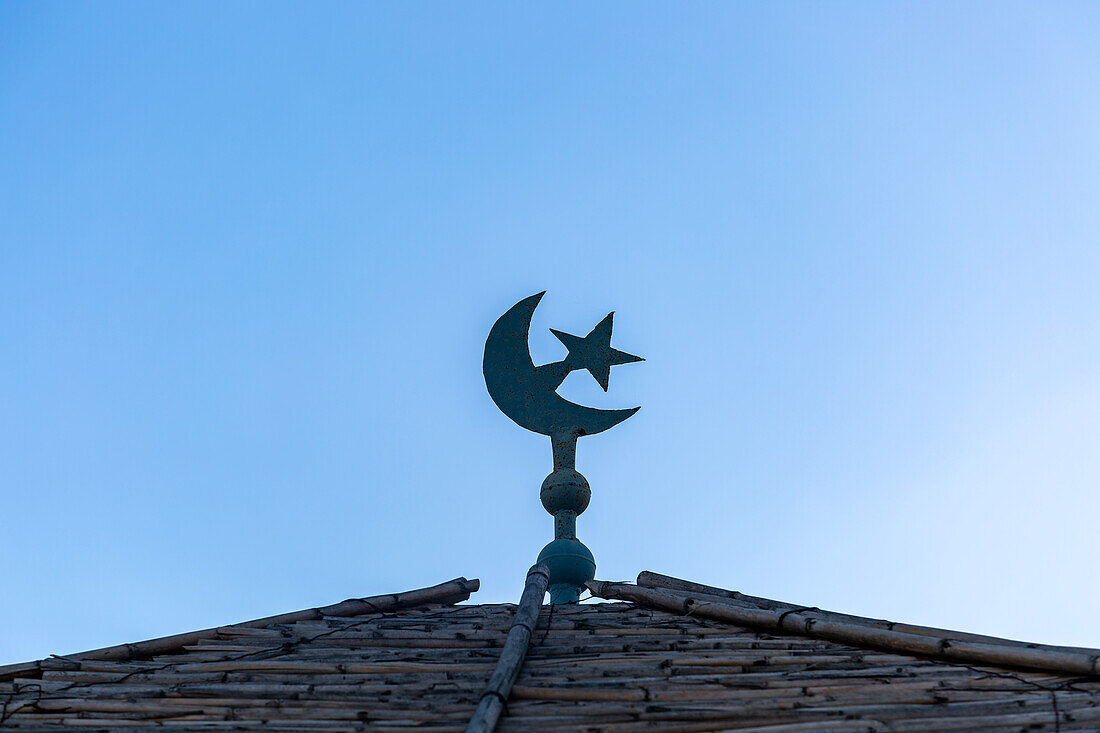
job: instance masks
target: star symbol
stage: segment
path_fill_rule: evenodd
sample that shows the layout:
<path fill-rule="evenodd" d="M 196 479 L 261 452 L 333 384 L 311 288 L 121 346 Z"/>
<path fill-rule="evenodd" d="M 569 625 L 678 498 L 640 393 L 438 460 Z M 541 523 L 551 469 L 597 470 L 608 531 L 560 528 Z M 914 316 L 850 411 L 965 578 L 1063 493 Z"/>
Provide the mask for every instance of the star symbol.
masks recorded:
<path fill-rule="evenodd" d="M 610 313 L 583 338 L 553 329 L 549 330 L 568 348 L 569 353 L 564 362 L 567 371 L 585 368 L 596 380 L 606 393 L 608 389 L 610 366 L 645 360 L 640 357 L 614 349 L 610 345 L 614 312 Z"/>

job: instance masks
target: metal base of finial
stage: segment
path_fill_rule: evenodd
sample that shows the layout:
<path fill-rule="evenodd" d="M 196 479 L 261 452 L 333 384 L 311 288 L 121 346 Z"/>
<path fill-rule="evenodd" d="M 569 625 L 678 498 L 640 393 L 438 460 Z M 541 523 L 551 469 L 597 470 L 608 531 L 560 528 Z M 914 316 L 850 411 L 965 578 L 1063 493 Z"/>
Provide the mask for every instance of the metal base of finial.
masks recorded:
<path fill-rule="evenodd" d="M 551 604 L 577 603 L 586 583 L 594 578 L 596 565 L 592 554 L 584 544 L 575 538 L 557 538 L 540 551 L 537 562 L 546 565 L 550 573 Z"/>
<path fill-rule="evenodd" d="M 550 571 L 551 604 L 576 603 L 587 582 L 595 577 L 595 563 L 592 553 L 576 536 L 576 519 L 589 505 L 591 490 L 587 480 L 575 468 L 577 433 L 551 435 L 555 469 L 543 482 L 540 495 L 543 506 L 555 518 L 555 539 L 541 551 L 537 562 L 546 564 Z"/>
<path fill-rule="evenodd" d="M 556 605 L 578 603 L 581 591 L 577 586 L 570 584 L 557 584 L 549 588 L 550 598 L 550 603 Z"/>

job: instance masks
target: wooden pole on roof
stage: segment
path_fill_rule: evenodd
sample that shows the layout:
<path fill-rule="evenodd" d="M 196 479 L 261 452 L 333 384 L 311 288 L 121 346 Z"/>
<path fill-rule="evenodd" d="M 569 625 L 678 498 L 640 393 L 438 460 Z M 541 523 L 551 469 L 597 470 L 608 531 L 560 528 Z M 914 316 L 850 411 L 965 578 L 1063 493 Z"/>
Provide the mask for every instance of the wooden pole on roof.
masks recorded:
<path fill-rule="evenodd" d="M 776 630 L 857 646 L 862 646 L 953 662 L 1027 668 L 1052 672 L 1100 676 L 1100 650 L 1081 650 L 1077 648 L 980 642 L 953 638 L 936 633 L 914 633 L 894 630 L 838 618 L 839 614 L 819 614 L 815 609 L 799 608 L 783 611 L 746 605 L 712 595 L 670 590 L 661 590 L 622 583 L 591 581 L 586 585 L 594 596 L 605 599 L 630 601 L 646 607 L 682 614 L 687 614 L 746 627 Z"/>
<path fill-rule="evenodd" d="M 642 571 L 637 578 L 637 586 L 658 589 L 665 589 L 681 595 L 689 595 L 699 601 L 716 601 L 785 612 L 795 610 L 815 618 L 826 619 L 914 634 L 965 641 L 1057 651 L 1075 651 L 1095 656 L 1098 650 L 1091 648 L 1041 644 L 1007 639 L 993 636 L 858 616 L 768 599 L 706 585 L 649 571 Z"/>
<path fill-rule="evenodd" d="M 260 628 L 278 624 L 287 624 L 330 617 L 348 617 L 388 612 L 431 605 L 450 605 L 466 600 L 480 588 L 479 580 L 460 577 L 431 587 L 398 593 L 346 600 L 336 604 L 257 619 L 222 627 L 217 627 L 71 654 L 64 657 L 81 660 L 121 660 L 142 659 L 178 651 L 186 646 L 203 640 L 217 637 L 221 629 Z M 40 669 L 40 661 L 0 666 L 0 682 Z"/>
<path fill-rule="evenodd" d="M 532 633 L 537 621 L 541 605 L 549 583 L 549 570 L 546 565 L 537 564 L 528 571 L 525 587 L 520 600 L 513 623 L 509 631 L 497 665 L 481 698 L 477 708 L 466 729 L 466 733 L 492 733 L 498 722 L 515 681 L 523 665 Z"/>

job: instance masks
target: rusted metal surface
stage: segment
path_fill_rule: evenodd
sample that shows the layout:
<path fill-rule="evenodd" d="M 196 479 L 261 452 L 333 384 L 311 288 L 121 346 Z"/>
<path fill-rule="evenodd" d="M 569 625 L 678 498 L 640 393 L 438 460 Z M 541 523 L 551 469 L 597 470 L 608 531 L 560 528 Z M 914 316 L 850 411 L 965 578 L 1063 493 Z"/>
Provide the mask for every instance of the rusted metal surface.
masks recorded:
<path fill-rule="evenodd" d="M 496 321 L 486 342 L 483 369 L 488 391 L 500 410 L 523 428 L 545 435 L 590 435 L 607 430 L 633 415 L 640 408 L 604 410 L 576 404 L 561 397 L 556 390 L 567 375 L 574 370 L 587 369 L 606 390 L 610 365 L 641 361 L 639 357 L 610 348 L 612 322 L 609 315 L 584 339 L 555 331 L 559 339 L 568 338 L 569 355 L 561 361 L 536 367 L 531 357 L 528 342 L 531 318 L 544 293 L 539 293 L 520 301 Z"/>

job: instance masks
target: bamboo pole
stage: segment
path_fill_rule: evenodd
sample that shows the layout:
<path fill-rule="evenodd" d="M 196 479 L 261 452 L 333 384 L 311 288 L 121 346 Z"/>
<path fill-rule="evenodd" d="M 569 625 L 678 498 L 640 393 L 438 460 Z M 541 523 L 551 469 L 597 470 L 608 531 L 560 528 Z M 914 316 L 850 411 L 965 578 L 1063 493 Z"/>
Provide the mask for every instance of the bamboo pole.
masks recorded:
<path fill-rule="evenodd" d="M 962 641 L 967 641 L 1062 651 L 1070 650 L 1091 654 L 1096 653 L 1100 650 L 1083 647 L 1072 647 L 1033 643 L 967 632 L 889 621 L 812 608 L 812 613 L 819 617 L 920 635 L 928 635 Z M 644 571 L 638 574 L 637 585 L 651 588 L 664 589 L 690 594 L 694 597 L 705 595 L 746 605 L 781 611 L 796 609 L 810 611 L 804 606 L 749 595 L 702 584 L 649 571 Z"/>
<path fill-rule="evenodd" d="M 226 627 L 216 627 L 137 642 L 96 649 L 66 656 L 77 659 L 100 660 L 124 660 L 147 657 L 176 651 L 205 639 L 216 638 L 220 629 L 256 628 L 279 624 L 287 624 L 308 620 L 317 620 L 326 617 L 345 617 L 387 612 L 432 604 L 451 604 L 466 600 L 479 589 L 479 580 L 460 577 L 431 587 L 398 593 L 346 600 L 336 604 L 247 621 Z M 0 682 L 42 669 L 41 662 L 28 662 L 0 667 Z"/>
<path fill-rule="evenodd" d="M 630 601 L 647 607 L 741 625 L 776 630 L 848 644 L 896 651 L 952 662 L 965 662 L 1027 668 L 1100 677 L 1100 650 L 1081 651 L 1077 649 L 1053 647 L 1035 648 L 958 640 L 953 638 L 897 631 L 818 616 L 811 611 L 797 609 L 785 611 L 752 607 L 721 601 L 713 596 L 654 589 L 620 583 L 589 581 L 588 588 L 596 597 Z"/>
<path fill-rule="evenodd" d="M 706 585 L 649 571 L 642 571 L 637 578 L 637 585 L 645 587 L 656 588 L 718 596 L 740 601 L 746 604 L 762 608 L 777 610 L 784 610 L 797 607 L 796 605 L 761 597 L 753 596 L 739 592 Z"/>
<path fill-rule="evenodd" d="M 529 643 L 549 581 L 549 570 L 545 564 L 536 564 L 529 571 L 513 624 L 509 632 L 496 667 L 473 715 L 466 729 L 466 733 L 492 733 L 496 726 L 526 656 Z"/>

